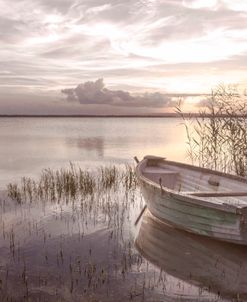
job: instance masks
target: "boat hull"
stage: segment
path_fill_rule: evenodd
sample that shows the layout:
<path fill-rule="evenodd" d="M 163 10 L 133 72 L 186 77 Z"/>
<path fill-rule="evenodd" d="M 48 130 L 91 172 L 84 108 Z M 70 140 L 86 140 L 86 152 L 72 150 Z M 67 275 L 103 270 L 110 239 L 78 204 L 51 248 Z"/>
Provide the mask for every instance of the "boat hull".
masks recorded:
<path fill-rule="evenodd" d="M 236 212 L 226 211 L 220 209 L 204 206 L 195 202 L 188 202 L 188 198 L 178 194 L 173 194 L 164 190 L 156 185 L 156 186 L 144 179 L 139 179 L 142 192 L 148 208 L 153 215 L 162 221 L 171 224 L 177 228 L 193 233 L 213 238 L 219 240 L 245 245 L 247 245 L 247 231 L 241 222 L 242 216 Z"/>

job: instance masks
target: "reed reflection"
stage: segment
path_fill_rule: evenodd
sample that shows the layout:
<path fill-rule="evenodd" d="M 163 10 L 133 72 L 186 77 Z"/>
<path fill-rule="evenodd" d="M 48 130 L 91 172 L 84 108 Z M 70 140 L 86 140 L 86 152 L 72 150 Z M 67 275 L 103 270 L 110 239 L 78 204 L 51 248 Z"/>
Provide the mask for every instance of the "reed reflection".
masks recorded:
<path fill-rule="evenodd" d="M 206 238 L 175 229 L 171 226 L 164 224 L 157 219 L 147 210 L 144 215 L 135 244 L 140 253 L 151 262 L 158 266 L 168 274 L 173 276 L 187 283 L 198 286 L 200 288 L 207 289 L 208 292 L 215 293 L 218 297 L 232 301 L 247 301 L 247 247 L 217 241 Z"/>

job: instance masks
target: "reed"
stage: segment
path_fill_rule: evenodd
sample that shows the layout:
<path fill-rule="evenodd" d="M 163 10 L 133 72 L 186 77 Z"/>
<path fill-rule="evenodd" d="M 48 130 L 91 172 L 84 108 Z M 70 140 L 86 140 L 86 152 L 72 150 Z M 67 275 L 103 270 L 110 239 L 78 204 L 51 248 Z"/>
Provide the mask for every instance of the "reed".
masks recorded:
<path fill-rule="evenodd" d="M 195 118 L 185 116 L 181 107 L 181 103 L 176 107 L 176 111 L 182 119 L 187 132 L 188 155 L 192 162 L 201 166 L 232 173 L 242 176 L 247 176 L 247 95 L 238 93 L 237 87 L 220 85 L 214 90 L 212 90 L 211 96 L 206 100 L 204 108 L 199 113 L 199 117 Z"/>
<path fill-rule="evenodd" d="M 8 195 L 12 200 L 16 200 L 19 203 L 21 203 L 22 197 L 22 193 L 19 188 L 17 184 L 13 184 L 11 183 L 7 185 L 7 189 Z"/>
<path fill-rule="evenodd" d="M 48 169 L 43 170 L 39 179 L 36 181 L 30 178 L 26 177 L 21 178 L 20 184 L 8 184 L 7 188 L 8 196 L 19 203 L 26 201 L 32 202 L 35 200 L 44 200 L 54 202 L 58 202 L 61 200 L 72 201 L 76 199 L 84 199 L 90 196 L 114 189 L 116 190 L 120 185 L 127 191 L 137 188 L 137 182 L 133 167 L 131 165 L 127 165 L 124 167 L 110 166 L 106 166 L 98 168 L 97 171 L 83 171 L 80 167 L 76 167 L 71 163 L 67 169 L 54 170 Z"/>

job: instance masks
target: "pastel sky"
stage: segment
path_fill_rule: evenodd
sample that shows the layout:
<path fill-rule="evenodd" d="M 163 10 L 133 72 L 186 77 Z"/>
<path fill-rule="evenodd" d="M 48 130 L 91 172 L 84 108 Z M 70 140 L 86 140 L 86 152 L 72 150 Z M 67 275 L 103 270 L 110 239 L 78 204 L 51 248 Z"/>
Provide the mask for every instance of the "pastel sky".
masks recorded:
<path fill-rule="evenodd" d="M 178 95 L 183 96 L 189 109 L 206 96 L 214 86 L 223 83 L 236 83 L 245 88 L 247 80 L 247 1 L 243 0 L 33 0 L 0 0 L 0 114 L 114 114 L 159 113 L 172 111 Z"/>

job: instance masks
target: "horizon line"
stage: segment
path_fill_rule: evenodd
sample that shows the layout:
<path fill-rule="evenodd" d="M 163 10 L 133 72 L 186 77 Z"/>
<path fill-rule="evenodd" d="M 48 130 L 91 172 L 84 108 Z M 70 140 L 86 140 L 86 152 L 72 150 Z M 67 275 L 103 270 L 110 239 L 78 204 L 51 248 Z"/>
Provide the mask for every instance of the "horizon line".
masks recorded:
<path fill-rule="evenodd" d="M 159 113 L 155 114 L 104 114 L 106 115 L 99 114 L 101 115 L 93 114 L 69 114 L 71 115 L 65 114 L 0 114 L 0 118 L 179 118 L 182 116 L 178 113 L 164 113 L 160 114 Z M 200 113 L 184 112 L 183 115 L 185 117 L 197 118 L 198 117 L 212 117 L 212 115 L 210 114 L 204 113 Z M 225 114 L 217 114 L 219 115 L 215 115 L 215 117 L 227 117 L 227 115 Z M 245 115 L 236 114 L 234 117 L 243 117 L 247 118 L 247 116 Z"/>

